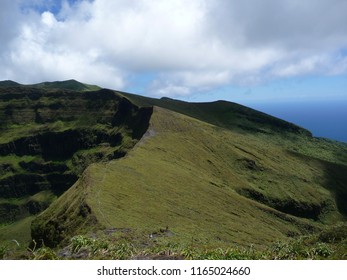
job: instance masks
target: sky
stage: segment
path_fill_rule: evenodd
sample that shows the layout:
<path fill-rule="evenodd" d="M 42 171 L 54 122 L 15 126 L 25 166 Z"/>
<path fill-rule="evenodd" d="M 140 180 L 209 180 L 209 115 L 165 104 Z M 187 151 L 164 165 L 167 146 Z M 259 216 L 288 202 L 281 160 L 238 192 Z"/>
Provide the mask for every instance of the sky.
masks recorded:
<path fill-rule="evenodd" d="M 0 80 L 13 80 L 25 84 L 72 79 L 109 88 L 155 97 L 164 96 L 191 101 L 208 101 L 222 99 L 248 104 L 265 101 L 270 102 L 293 100 L 347 100 L 347 0 L 247 0 L 243 1 L 233 0 L 92 0 L 0 0 Z"/>

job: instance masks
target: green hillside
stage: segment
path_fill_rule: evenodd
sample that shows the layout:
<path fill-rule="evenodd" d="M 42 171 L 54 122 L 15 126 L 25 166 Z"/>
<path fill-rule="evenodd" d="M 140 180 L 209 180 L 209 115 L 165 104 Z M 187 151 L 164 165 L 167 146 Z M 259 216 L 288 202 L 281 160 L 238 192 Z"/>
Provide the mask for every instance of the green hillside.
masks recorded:
<path fill-rule="evenodd" d="M 267 134 L 271 134 L 274 132 L 284 133 L 289 132 L 311 136 L 310 132 L 298 126 L 266 114 L 241 105 L 240 104 L 224 101 L 219 101 L 203 103 L 190 103 L 178 100 L 168 98 L 154 99 L 126 93 L 119 93 L 127 98 L 139 106 L 157 106 L 189 116 L 217 126 L 228 129 L 237 130 L 241 132 L 259 132 Z"/>
<path fill-rule="evenodd" d="M 13 81 L 9 80 L 4 81 L 0 81 L 0 87 L 6 88 L 11 87 L 15 87 L 34 88 L 38 88 L 47 90 L 54 89 L 74 90 L 77 91 L 91 91 L 100 90 L 101 88 L 95 85 L 91 85 L 79 82 L 75 80 L 71 79 L 72 80 L 61 81 L 49 82 L 45 82 L 37 84 L 27 85 L 23 85 Z"/>
<path fill-rule="evenodd" d="M 16 234 L 24 240 L 43 240 L 43 245 L 59 249 L 69 244 L 75 249 L 87 246 L 104 246 L 104 251 L 94 258 L 114 258 L 106 254 L 112 246 L 121 246 L 127 253 L 122 257 L 154 255 L 158 252 L 177 251 L 177 256 L 188 258 L 209 258 L 206 254 L 218 249 L 217 258 L 232 258 L 230 248 L 254 248 L 263 253 L 277 242 L 285 242 L 275 257 L 272 253 L 240 255 L 246 258 L 290 258 L 310 256 L 347 258 L 345 221 L 347 214 L 347 145 L 339 142 L 315 138 L 305 129 L 235 103 L 220 101 L 209 103 L 190 103 L 169 99 L 154 99 L 108 90 L 86 91 L 37 86 L 26 88 L 3 87 L 0 94 L 1 107 L 6 110 L 11 103 L 12 115 L 1 115 L 6 124 L 1 127 L 0 150 L 1 175 L 0 180 L 0 210 L 11 215 L 1 222 L 0 238 L 5 241 Z M 42 185 L 52 173 L 58 175 L 73 174 L 74 178 L 61 184 Z M 289 248 L 298 247 L 295 242 L 307 248 L 308 255 L 292 255 L 283 252 Z M 18 192 L 17 182 L 8 187 L 6 177 L 25 176 L 20 189 L 28 192 Z M 27 204 L 39 201 L 43 206 L 34 213 L 29 212 Z M 39 140 L 49 132 L 59 143 Z M 36 137 L 42 145 L 33 152 L 31 137 Z M 72 142 L 75 149 L 61 152 L 57 146 L 70 147 Z M 79 131 L 69 138 L 65 131 Z M 61 102 L 59 110 L 49 105 Z M 323 245 L 328 240 L 334 240 L 333 245 Z M 53 164 L 62 170 L 46 168 Z M 73 142 L 76 136 L 81 137 L 77 144 Z M 323 247 L 331 253 L 324 254 Z M 31 236 L 28 228 L 31 222 Z M 71 245 L 79 241 L 80 245 Z"/>
<path fill-rule="evenodd" d="M 88 85 L 90 84 L 81 83 L 75 80 L 71 79 L 71 80 L 64 81 L 46 82 L 41 83 L 30 86 L 41 88 L 44 89 L 66 89 L 78 91 L 91 91 L 100 90 L 101 88 L 95 85 Z"/>
<path fill-rule="evenodd" d="M 13 231 L 12 227 L 21 227 L 21 221 L 26 221 L 44 210 L 58 197 L 74 184 L 87 166 L 93 162 L 106 161 L 124 156 L 127 150 L 131 149 L 146 130 L 151 112 L 151 108 L 145 108 L 141 109 L 109 90 L 104 89 L 94 91 L 72 90 L 71 86 L 81 84 L 77 82 L 66 81 L 57 83 L 48 83 L 32 86 L 5 86 L 1 82 L 0 93 L 0 128 L 1 132 L 0 147 L 0 240 L 15 239 L 25 243 L 31 240 L 30 231 L 30 224 L 26 223 L 27 230 Z"/>

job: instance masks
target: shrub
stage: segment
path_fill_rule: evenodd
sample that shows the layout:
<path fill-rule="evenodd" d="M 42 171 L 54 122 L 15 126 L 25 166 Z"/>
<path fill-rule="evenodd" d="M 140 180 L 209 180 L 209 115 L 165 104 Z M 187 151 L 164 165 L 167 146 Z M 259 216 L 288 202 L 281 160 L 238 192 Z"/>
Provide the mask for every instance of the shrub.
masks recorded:
<path fill-rule="evenodd" d="M 0 258 L 2 261 L 5 257 L 8 251 L 8 246 L 4 245 L 0 245 Z"/>
<path fill-rule="evenodd" d="M 38 260 L 57 260 L 59 259 L 55 252 L 50 248 L 48 247 L 42 247 L 33 252 L 32 253 L 33 257 L 32 255 L 31 259 Z"/>
<path fill-rule="evenodd" d="M 72 253 L 77 253 L 83 248 L 91 247 L 95 241 L 95 239 L 90 238 L 80 235 L 76 236 L 75 235 L 72 239 L 71 237 L 71 249 Z"/>

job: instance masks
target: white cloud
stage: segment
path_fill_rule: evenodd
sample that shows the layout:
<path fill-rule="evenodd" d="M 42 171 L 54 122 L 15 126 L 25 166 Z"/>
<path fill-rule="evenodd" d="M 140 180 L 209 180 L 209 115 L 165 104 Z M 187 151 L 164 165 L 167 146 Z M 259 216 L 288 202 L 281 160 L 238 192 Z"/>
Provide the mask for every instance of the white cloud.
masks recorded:
<path fill-rule="evenodd" d="M 157 0 L 112 0 L 77 1 L 72 4 L 63 0 L 59 12 L 30 10 L 30 7 L 37 7 L 46 3 L 48 9 L 53 5 L 52 1 L 3 0 L 0 5 L 0 62 L 3 66 L 0 70 L 0 79 L 10 79 L 28 83 L 73 78 L 86 82 L 119 89 L 127 89 L 128 77 L 148 72 L 157 74 L 157 78 L 148 84 L 148 90 L 157 95 L 187 95 L 197 91 L 209 90 L 224 85 L 258 83 L 265 80 L 283 77 L 316 74 L 330 75 L 345 73 L 347 69 L 346 55 L 339 52 L 347 46 L 347 2 L 342 0 L 303 1 L 295 0 L 234 1 L 230 0 L 177 0 L 173 1 Z"/>
<path fill-rule="evenodd" d="M 231 75 L 229 71 L 181 71 L 179 72 L 174 72 L 162 75 L 151 83 L 149 93 L 155 96 L 186 96 L 192 93 L 197 90 L 202 91 L 209 90 L 215 87 L 218 87 L 227 84 L 231 79 Z"/>
<path fill-rule="evenodd" d="M 151 93 L 155 96 L 160 96 L 158 97 L 165 96 L 186 96 L 192 93 L 189 87 L 175 85 L 169 82 L 158 81 L 154 81 L 152 85 Z"/>
<path fill-rule="evenodd" d="M 329 63 L 329 58 L 320 56 L 315 56 L 313 57 L 308 57 L 293 63 L 289 63 L 284 65 L 278 69 L 274 71 L 276 75 L 285 77 L 303 75 L 314 72 L 320 72 L 325 70 L 325 64 Z"/>

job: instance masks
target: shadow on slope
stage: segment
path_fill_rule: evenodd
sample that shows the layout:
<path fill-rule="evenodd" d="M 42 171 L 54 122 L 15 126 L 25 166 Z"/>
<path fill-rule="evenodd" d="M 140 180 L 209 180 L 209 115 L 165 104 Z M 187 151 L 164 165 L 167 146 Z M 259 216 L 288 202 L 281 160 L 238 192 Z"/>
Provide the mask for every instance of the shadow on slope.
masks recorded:
<path fill-rule="evenodd" d="M 141 108 L 110 90 L 85 91 L 87 86 L 76 81 L 72 80 L 63 82 L 45 83 L 33 86 L 19 86 L 11 82 L 1 82 L 0 87 L 0 124 L 1 128 L 0 145 L 0 213 L 8 213 L 0 219 L 0 223 L 11 223 L 27 216 L 37 214 L 46 208 L 52 201 L 52 196 L 48 196 L 48 200 L 38 202 L 33 198 L 36 194 L 47 191 L 54 196 L 59 196 L 74 184 L 85 168 L 90 164 L 94 162 L 106 161 L 122 157 L 131 149 L 147 130 L 152 112 L 152 107 Z"/>
<path fill-rule="evenodd" d="M 56 244 L 68 239 L 82 230 L 83 215 L 76 211 L 70 216 L 72 210 L 67 209 L 71 196 L 82 205 L 88 206 L 87 216 L 95 217 L 94 227 L 139 229 L 150 234 L 155 228 L 168 226 L 178 239 L 187 241 L 192 239 L 214 246 L 218 243 L 255 244 L 260 247 L 277 239 L 285 239 L 289 236 L 304 234 L 320 227 L 319 216 L 325 201 L 332 201 L 330 194 L 324 190 L 320 184 L 311 185 L 316 175 L 321 173 L 321 168 L 311 172 L 306 162 L 288 154 L 282 147 L 265 141 L 258 137 L 223 129 L 165 109 L 155 107 L 147 134 L 125 158 L 105 164 L 95 164 L 88 167 L 80 181 L 53 204 L 33 222 L 32 231 L 33 238 L 44 239 L 46 244 Z M 256 201 L 240 195 L 248 186 L 257 191 L 263 190 L 264 199 Z M 51 227 L 52 220 L 60 228 L 55 231 Z M 274 202 L 278 207 L 263 202 L 268 200 Z M 338 216 L 335 209 L 330 210 Z"/>
<path fill-rule="evenodd" d="M 303 160 L 312 166 L 317 166 L 323 170 L 322 174 L 321 179 L 317 178 L 317 180 L 321 180 L 321 185 L 331 192 L 336 204 L 338 210 L 341 214 L 347 218 L 347 203 L 346 205 L 347 197 L 347 165 L 340 163 L 329 162 L 329 161 L 309 156 L 300 153 L 294 152 L 289 153 Z M 338 162 L 344 162 L 344 156 L 339 154 Z"/>
<path fill-rule="evenodd" d="M 326 161 L 325 165 L 326 187 L 331 190 L 334 195 L 338 209 L 347 219 L 347 166 L 330 163 Z"/>

